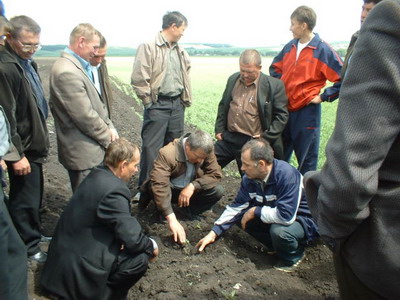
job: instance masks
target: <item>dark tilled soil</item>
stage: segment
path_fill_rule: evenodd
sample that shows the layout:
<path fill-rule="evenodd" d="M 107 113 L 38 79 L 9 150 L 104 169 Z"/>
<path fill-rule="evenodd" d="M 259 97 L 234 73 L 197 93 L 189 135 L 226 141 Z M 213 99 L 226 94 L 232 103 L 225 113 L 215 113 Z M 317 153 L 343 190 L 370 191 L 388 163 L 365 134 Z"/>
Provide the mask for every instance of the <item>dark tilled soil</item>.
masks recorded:
<path fill-rule="evenodd" d="M 189 244 L 183 247 L 173 243 L 167 224 L 161 222 L 152 203 L 138 219 L 148 234 L 156 238 L 160 248 L 160 254 L 157 260 L 151 264 L 147 274 L 129 291 L 129 299 L 244 299 L 334 299 L 339 298 L 330 251 L 320 241 L 307 249 L 306 258 L 296 272 L 290 274 L 281 272 L 271 268 L 278 258 L 267 255 L 262 245 L 235 226 L 215 243 L 209 246 L 203 254 L 198 255 L 194 246 L 209 230 L 226 205 L 234 198 L 240 182 L 239 177 L 225 176 L 222 182 L 227 193 L 211 212 L 207 212 L 201 221 L 181 221 L 188 234 Z M 67 172 L 58 162 L 56 140 L 52 117 L 47 121 L 50 132 L 51 146 L 49 158 L 44 168 L 45 180 L 45 189 L 42 214 L 43 232 L 47 235 L 52 235 L 58 219 L 71 194 Z M 119 87 L 114 89 L 113 121 L 121 137 L 125 137 L 140 145 L 141 141 L 140 137 L 142 108 L 130 95 L 126 95 L 121 89 L 122 84 L 113 78 Z M 37 284 L 40 276 L 41 266 L 34 263 L 29 263 L 29 299 L 44 299 Z M 42 58 L 37 60 L 46 93 L 49 89 L 48 84 L 49 72 L 54 59 Z M 229 167 L 232 175 L 236 168 L 234 164 Z M 136 204 L 132 205 L 132 213 L 136 215 Z M 189 124 L 186 130 L 191 131 L 195 127 Z M 130 86 L 125 86 L 122 90 L 130 92 Z M 43 243 L 42 248 L 46 251 L 47 245 Z M 134 187 L 137 179 L 130 184 Z"/>

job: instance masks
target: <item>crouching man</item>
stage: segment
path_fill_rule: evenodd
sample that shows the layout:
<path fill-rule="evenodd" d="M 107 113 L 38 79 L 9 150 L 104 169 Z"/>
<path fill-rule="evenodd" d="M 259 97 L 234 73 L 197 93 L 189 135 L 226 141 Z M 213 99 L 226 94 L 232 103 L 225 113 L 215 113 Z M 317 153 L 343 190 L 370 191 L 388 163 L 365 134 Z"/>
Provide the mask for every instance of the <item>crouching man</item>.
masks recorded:
<path fill-rule="evenodd" d="M 317 227 L 311 216 L 303 190 L 302 181 L 302 176 L 296 169 L 285 162 L 274 158 L 272 148 L 265 139 L 253 139 L 246 143 L 241 150 L 242 170 L 245 174 L 242 179 L 241 186 L 235 200 L 228 205 L 212 229 L 196 246 L 201 253 L 207 245 L 214 242 L 224 232 L 236 223 L 244 230 L 266 246 L 269 253 L 275 252 L 280 259 L 273 268 L 287 272 L 292 272 L 297 267 L 304 257 L 305 245 L 318 236 Z"/>
<path fill-rule="evenodd" d="M 154 199 L 157 208 L 167 221 L 175 242 L 182 244 L 186 242 L 186 234 L 173 209 L 172 203 L 177 203 L 178 207 L 176 213 L 181 217 L 191 220 L 196 219 L 203 212 L 210 209 L 223 195 L 223 188 L 219 183 L 222 176 L 221 169 L 217 162 L 214 152 L 214 142 L 209 134 L 197 129 L 194 133 L 189 133 L 161 148 L 158 156 L 154 162 L 154 166 L 150 176 L 150 180 L 144 183 L 141 188 L 141 196 L 139 202 L 139 210 L 143 210 L 151 199 Z"/>
<path fill-rule="evenodd" d="M 125 299 L 128 291 L 146 272 L 150 260 L 159 254 L 157 244 L 143 233 L 140 225 L 130 212 L 130 203 L 131 193 L 126 183 L 137 172 L 140 156 L 138 148 L 124 139 L 118 139 L 110 144 L 106 151 L 104 162 L 104 166 L 94 168 L 84 181 L 80 184 L 63 213 L 59 221 L 49 248 L 48 258 L 43 270 L 40 283 L 46 292 L 63 299 Z"/>

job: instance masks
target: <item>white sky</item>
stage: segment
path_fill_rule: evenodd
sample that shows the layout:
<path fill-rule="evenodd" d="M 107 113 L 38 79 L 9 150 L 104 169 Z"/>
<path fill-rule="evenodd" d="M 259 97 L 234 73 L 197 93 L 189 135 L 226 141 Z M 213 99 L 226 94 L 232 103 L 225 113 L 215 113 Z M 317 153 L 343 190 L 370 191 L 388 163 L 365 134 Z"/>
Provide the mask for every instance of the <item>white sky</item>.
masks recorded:
<path fill-rule="evenodd" d="M 69 0 L 65 1 L 53 0 L 3 0 L 7 17 L 24 14 L 29 16 L 39 23 L 42 29 L 41 40 L 42 44 L 68 44 L 69 34 L 78 23 L 90 23 L 103 33 L 108 42 L 109 46 L 117 46 L 136 47 L 141 43 L 151 40 L 161 28 L 162 16 L 168 11 L 177 10 L 186 15 L 189 25 L 180 43 L 221 43 L 249 47 L 275 46 L 287 43 L 292 37 L 289 27 L 291 14 L 295 8 L 301 5 L 307 5 L 313 8 L 317 14 L 317 24 L 314 30 L 327 42 L 340 41 L 349 41 L 352 34 L 359 29 L 362 0 L 339 0 L 335 1 L 313 0 L 280 0 L 276 1 L 260 0 L 237 1 L 233 0 L 203 0 L 199 1 L 189 0 L 114 0 L 110 1 L 94 0 Z"/>

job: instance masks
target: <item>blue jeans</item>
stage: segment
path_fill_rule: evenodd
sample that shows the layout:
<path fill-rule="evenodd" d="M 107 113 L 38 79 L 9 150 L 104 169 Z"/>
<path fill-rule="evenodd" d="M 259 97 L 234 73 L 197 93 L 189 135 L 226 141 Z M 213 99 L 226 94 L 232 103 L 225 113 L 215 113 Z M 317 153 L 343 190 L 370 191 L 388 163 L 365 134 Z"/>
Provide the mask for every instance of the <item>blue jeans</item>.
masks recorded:
<path fill-rule="evenodd" d="M 278 224 L 269 224 L 263 223 L 259 218 L 251 220 L 247 223 L 246 232 L 263 244 L 270 250 L 276 251 L 279 257 L 289 264 L 294 264 L 304 255 L 304 246 L 306 239 L 305 232 L 301 224 L 296 221 L 289 226 Z"/>

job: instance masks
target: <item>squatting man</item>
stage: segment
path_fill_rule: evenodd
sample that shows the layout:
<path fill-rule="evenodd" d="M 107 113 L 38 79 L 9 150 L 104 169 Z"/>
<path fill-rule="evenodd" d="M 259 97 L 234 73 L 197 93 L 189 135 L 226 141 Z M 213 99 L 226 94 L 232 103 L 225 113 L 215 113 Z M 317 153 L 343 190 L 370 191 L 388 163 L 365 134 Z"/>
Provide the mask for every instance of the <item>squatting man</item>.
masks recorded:
<path fill-rule="evenodd" d="M 261 138 L 248 141 L 243 147 L 241 152 L 242 170 L 245 174 L 242 179 L 241 185 L 235 200 L 228 205 L 211 230 L 205 237 L 198 242 L 196 246 L 201 253 L 207 245 L 215 242 L 220 235 L 231 227 L 236 224 L 267 247 L 267 252 L 271 254 L 275 253 L 280 258 L 274 268 L 286 272 L 291 272 L 297 267 L 304 257 L 304 251 L 306 244 L 318 236 L 317 228 L 308 208 L 302 183 L 302 176 L 299 171 L 284 161 L 274 159 L 272 147 L 265 139 Z"/>

